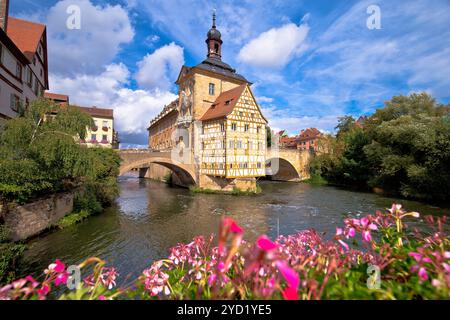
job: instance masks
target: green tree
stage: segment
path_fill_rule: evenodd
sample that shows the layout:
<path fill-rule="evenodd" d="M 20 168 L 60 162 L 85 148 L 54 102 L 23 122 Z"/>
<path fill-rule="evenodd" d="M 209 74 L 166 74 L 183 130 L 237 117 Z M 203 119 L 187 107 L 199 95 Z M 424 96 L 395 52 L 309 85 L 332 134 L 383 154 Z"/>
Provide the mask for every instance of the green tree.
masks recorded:
<path fill-rule="evenodd" d="M 110 178 L 115 179 L 119 164 L 119 157 L 110 150 L 89 149 L 82 146 L 77 142 L 79 137 L 83 138 L 86 134 L 86 127 L 94 124 L 90 116 L 77 110 L 76 108 L 59 106 L 46 99 L 39 99 L 32 103 L 25 112 L 23 116 L 9 121 L 0 137 L 0 197 L 8 201 L 25 202 L 31 198 L 54 192 L 69 190 L 89 182 L 94 183 L 106 183 Z"/>
<path fill-rule="evenodd" d="M 327 154 L 318 155 L 311 163 L 311 173 L 320 175 L 332 184 L 363 187 L 378 187 L 392 194 L 397 194 L 407 197 L 430 200 L 448 201 L 450 194 L 450 130 L 450 123 L 448 115 L 448 107 L 437 103 L 430 95 L 424 93 L 407 96 L 400 96 L 394 97 L 365 121 L 364 129 L 354 125 L 354 119 L 350 116 L 339 118 L 338 133 Z"/>
<path fill-rule="evenodd" d="M 337 131 L 337 136 L 340 136 L 350 131 L 354 127 L 355 123 L 355 119 L 351 116 L 345 116 L 343 117 L 339 117 L 338 120 L 338 124 L 335 128 Z"/>
<path fill-rule="evenodd" d="M 272 144 L 272 131 L 269 126 L 266 126 L 266 133 L 267 147 L 270 148 Z"/>

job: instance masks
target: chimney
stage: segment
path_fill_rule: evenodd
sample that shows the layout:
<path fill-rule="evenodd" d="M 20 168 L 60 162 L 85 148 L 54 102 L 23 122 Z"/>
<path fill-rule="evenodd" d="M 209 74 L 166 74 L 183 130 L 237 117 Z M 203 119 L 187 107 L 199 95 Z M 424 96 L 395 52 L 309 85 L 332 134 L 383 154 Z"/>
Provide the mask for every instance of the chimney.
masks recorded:
<path fill-rule="evenodd" d="M 5 34 L 7 31 L 7 27 L 9 8 L 9 0 L 0 0 L 0 28 L 4 30 Z"/>

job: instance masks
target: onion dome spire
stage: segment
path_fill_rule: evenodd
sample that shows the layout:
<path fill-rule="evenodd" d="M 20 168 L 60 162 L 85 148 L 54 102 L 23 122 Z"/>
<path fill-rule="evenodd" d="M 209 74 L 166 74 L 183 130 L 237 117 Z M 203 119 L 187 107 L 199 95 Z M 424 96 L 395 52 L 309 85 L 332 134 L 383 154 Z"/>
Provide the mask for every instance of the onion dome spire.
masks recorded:
<path fill-rule="evenodd" d="M 213 16 L 213 20 L 211 29 L 208 31 L 207 36 L 206 42 L 208 51 L 207 56 L 209 58 L 213 58 L 221 60 L 221 44 L 222 46 L 221 34 L 219 30 L 217 29 L 216 24 L 216 14 L 214 9 Z"/>

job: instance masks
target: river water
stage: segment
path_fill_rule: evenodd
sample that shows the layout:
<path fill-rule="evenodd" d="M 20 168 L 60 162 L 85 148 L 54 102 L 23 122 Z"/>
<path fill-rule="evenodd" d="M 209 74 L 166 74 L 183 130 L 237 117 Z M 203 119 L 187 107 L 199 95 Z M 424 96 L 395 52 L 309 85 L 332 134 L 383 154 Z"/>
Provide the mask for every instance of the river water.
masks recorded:
<path fill-rule="evenodd" d="M 226 215 L 235 219 L 245 230 L 245 239 L 252 240 L 261 234 L 266 234 L 273 238 L 280 234 L 292 234 L 302 230 L 312 228 L 325 233 L 325 238 L 334 236 L 336 226 L 341 225 L 343 217 L 372 213 L 379 209 L 384 210 L 397 200 L 373 194 L 349 191 L 327 186 L 316 186 L 300 183 L 290 183 L 262 181 L 263 194 L 251 196 L 192 194 L 189 190 L 169 187 L 162 183 L 138 178 L 131 175 L 119 178 L 121 193 L 114 206 L 97 215 L 90 217 L 82 223 L 60 230 L 50 232 L 30 241 L 25 257 L 26 273 L 38 274 L 51 262 L 58 258 L 69 264 L 76 264 L 91 256 L 98 256 L 117 268 L 122 277 L 129 275 L 136 277 L 155 260 L 168 256 L 168 249 L 180 242 L 187 243 L 196 235 L 207 235 L 217 232 L 221 217 Z M 435 215 L 449 215 L 450 211 L 412 201 L 398 200 L 407 209 Z"/>

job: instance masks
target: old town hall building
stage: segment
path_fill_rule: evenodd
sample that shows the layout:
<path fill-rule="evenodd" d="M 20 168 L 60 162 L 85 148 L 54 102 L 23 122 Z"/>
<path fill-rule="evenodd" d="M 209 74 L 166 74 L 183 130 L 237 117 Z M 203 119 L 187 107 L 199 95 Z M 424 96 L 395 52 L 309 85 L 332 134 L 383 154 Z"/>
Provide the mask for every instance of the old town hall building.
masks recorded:
<path fill-rule="evenodd" d="M 243 190 L 254 190 L 256 186 L 256 177 L 265 176 L 266 146 L 266 128 L 267 122 L 260 109 L 250 88 L 251 83 L 228 64 L 222 61 L 222 43 L 221 34 L 217 28 L 214 14 L 212 27 L 207 34 L 207 59 L 193 67 L 183 66 L 176 82 L 179 87 L 179 98 L 163 108 L 162 112 L 152 120 L 148 129 L 150 149 L 157 151 L 171 151 L 174 156 L 182 155 L 184 161 L 195 161 L 197 167 L 199 186 L 203 188 L 224 190 L 228 191 L 237 188 Z"/>

